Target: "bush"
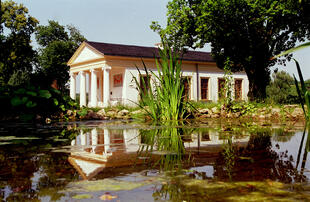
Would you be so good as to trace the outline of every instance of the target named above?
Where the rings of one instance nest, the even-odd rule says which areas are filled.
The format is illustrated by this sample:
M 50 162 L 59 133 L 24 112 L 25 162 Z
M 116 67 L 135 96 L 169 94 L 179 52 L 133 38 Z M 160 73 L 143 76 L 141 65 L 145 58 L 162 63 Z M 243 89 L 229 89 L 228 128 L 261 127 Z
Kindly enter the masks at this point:
M 50 87 L 48 88 L 43 88 L 35 86 L 31 84 L 28 84 L 23 87 L 8 87 L 0 89 L 0 102 L 3 108 L 1 111 L 3 116 L 19 116 L 19 118 L 25 121 L 32 120 L 38 115 L 43 118 L 57 115 L 64 112 L 68 109 L 74 109 L 78 108 L 78 104 L 68 96 L 61 94 L 60 91 Z
M 280 71 L 280 72 L 275 71 L 272 75 L 273 79 L 266 89 L 267 95 L 267 101 L 269 101 L 273 103 L 285 104 L 289 104 L 298 103 L 298 96 L 295 85 L 294 84 L 294 79 L 288 73 L 284 71 Z

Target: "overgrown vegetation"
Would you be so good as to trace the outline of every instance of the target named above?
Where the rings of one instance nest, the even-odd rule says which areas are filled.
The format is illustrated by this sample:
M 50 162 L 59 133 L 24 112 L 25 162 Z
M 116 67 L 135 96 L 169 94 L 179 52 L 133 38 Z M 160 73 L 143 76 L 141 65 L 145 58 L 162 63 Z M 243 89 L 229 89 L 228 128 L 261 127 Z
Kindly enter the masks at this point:
M 183 94 L 184 88 L 182 81 L 181 60 L 177 52 L 173 50 L 164 43 L 164 50 L 158 49 L 159 53 L 159 58 L 155 58 L 158 74 L 158 75 L 153 72 L 148 70 L 143 60 L 144 70 L 146 74 L 145 80 L 140 78 L 141 82 L 135 77 L 133 77 L 141 98 L 138 104 L 142 109 L 146 111 L 147 115 L 154 121 L 165 121 L 170 120 L 174 121 L 184 119 L 190 115 L 189 112 L 190 105 L 186 98 Z M 141 72 L 138 67 L 137 69 L 139 73 L 139 78 L 143 77 Z
M 42 119 L 49 118 L 53 116 L 65 118 L 67 109 L 75 110 L 79 108 L 78 104 L 68 96 L 61 95 L 61 92 L 51 87 L 47 88 L 42 88 L 39 86 L 35 86 L 30 84 L 25 85 L 22 87 L 18 87 L 0 88 L 0 102 L 3 108 L 2 109 L 1 114 L 9 118 L 18 118 L 23 121 L 28 121 L 33 120 L 37 118 Z

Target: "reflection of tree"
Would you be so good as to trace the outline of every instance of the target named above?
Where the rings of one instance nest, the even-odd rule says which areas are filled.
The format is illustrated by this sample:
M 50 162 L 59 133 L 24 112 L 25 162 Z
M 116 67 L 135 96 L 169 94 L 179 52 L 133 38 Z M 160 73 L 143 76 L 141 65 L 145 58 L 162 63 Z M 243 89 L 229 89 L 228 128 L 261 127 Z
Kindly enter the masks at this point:
M 75 171 L 67 161 L 67 155 L 62 153 L 51 153 L 47 148 L 62 146 L 70 144 L 70 136 L 74 136 L 76 130 L 61 130 L 57 129 L 39 132 L 27 129 L 19 129 L 17 134 L 15 130 L 11 131 L 9 130 L 8 134 L 18 136 L 23 135 L 22 139 L 12 140 L 15 144 L 0 147 L 0 199 L 6 196 L 5 200 L 10 201 L 28 201 L 37 200 L 41 197 L 46 196 L 50 196 L 51 200 L 59 200 L 61 195 L 57 194 L 57 190 L 58 190 L 70 181 L 75 178 Z M 36 137 L 41 136 L 41 139 L 28 139 L 25 134 L 31 137 Z M 59 138 L 69 138 L 65 141 L 53 141 Z M 60 177 L 63 180 L 59 180 Z
M 258 132 L 255 134 L 251 135 L 248 145 L 245 149 L 241 148 L 235 150 L 237 158 L 232 169 L 232 180 L 237 181 L 259 181 L 267 179 L 278 180 L 285 183 L 289 183 L 298 180 L 296 179 L 301 179 L 305 180 L 306 177 L 298 172 L 296 168 L 294 168 L 293 163 L 293 157 L 288 155 L 288 151 L 284 152 L 278 153 L 272 150 L 271 143 L 271 131 L 266 131 L 264 132 Z M 222 154 L 218 159 L 214 167 L 214 177 L 215 177 L 221 180 L 226 180 L 229 176 L 224 169 L 226 165 Z
M 272 137 L 273 140 L 279 142 L 287 142 L 291 140 L 291 138 L 296 134 L 293 132 L 288 132 L 284 130 L 286 129 L 281 128 L 277 130 L 276 129 Z

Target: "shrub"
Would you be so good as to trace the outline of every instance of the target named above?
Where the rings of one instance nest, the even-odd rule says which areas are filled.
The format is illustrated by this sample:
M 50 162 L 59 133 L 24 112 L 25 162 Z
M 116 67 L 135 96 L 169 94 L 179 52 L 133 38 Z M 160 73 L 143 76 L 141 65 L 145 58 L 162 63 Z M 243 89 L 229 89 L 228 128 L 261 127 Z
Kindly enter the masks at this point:
M 273 79 L 266 89 L 268 101 L 275 103 L 283 104 L 287 104 L 298 103 L 298 95 L 296 89 L 294 85 L 294 78 L 292 77 L 287 73 L 283 71 L 277 72 L 277 71 L 272 74 Z

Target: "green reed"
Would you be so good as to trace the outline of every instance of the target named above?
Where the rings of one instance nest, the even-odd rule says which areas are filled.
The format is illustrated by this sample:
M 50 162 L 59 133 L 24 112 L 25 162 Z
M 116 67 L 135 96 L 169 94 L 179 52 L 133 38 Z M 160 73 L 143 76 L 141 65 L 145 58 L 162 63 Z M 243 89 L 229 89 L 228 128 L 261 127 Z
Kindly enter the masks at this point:
M 155 58 L 156 65 L 158 74 L 148 69 L 143 61 L 142 62 L 146 76 L 146 82 L 143 78 L 140 83 L 137 78 L 133 77 L 140 95 L 140 102 L 138 104 L 147 114 L 151 119 L 156 121 L 179 120 L 186 118 L 188 114 L 188 109 L 190 105 L 187 101 L 183 95 L 184 88 L 182 80 L 182 74 L 181 67 L 182 61 L 179 56 L 179 53 L 164 45 L 164 49 L 158 49 L 159 53 L 159 58 Z M 138 67 L 139 78 L 142 74 Z M 151 84 L 146 85 L 149 79 Z

